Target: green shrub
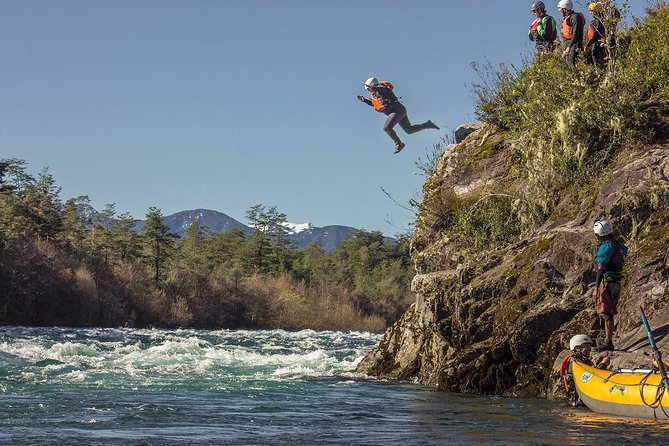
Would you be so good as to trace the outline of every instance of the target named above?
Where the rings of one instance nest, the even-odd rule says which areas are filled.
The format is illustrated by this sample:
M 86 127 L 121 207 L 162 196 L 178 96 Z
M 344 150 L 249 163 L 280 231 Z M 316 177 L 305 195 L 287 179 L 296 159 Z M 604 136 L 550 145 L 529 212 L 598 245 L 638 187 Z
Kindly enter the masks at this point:
M 527 62 L 517 71 L 502 64 L 498 69 L 489 64 L 484 69 L 474 66 L 483 82 L 474 85 L 477 115 L 481 119 L 509 131 L 512 145 L 519 156 L 514 157 L 515 166 L 510 166 L 525 179 L 525 187 L 515 205 L 516 214 L 524 230 L 535 228 L 547 219 L 570 188 L 586 185 L 592 177 L 602 171 L 621 147 L 649 142 L 653 136 L 647 101 L 669 100 L 669 8 L 662 2 L 650 9 L 645 20 L 636 24 L 627 34 L 621 33 L 621 54 L 615 70 L 592 67 L 581 63 L 575 68 L 568 66 L 557 53 L 539 53 L 531 63 Z
M 492 193 L 474 197 L 463 198 L 462 204 L 458 209 L 453 237 L 456 242 L 477 250 L 481 249 L 500 248 L 516 241 L 520 231 L 514 216 L 513 197 L 508 195 Z

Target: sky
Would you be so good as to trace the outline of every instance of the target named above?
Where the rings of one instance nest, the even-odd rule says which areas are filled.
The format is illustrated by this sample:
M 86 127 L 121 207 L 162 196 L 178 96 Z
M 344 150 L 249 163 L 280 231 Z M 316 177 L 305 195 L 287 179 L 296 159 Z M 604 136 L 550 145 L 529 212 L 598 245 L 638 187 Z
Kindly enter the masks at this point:
M 418 167 L 458 125 L 476 120 L 471 85 L 479 80 L 471 63 L 519 65 L 533 53 L 526 31 L 533 19 L 529 2 L 486 0 L 387 0 L 0 0 L 0 158 L 25 159 L 33 176 L 46 167 L 61 189 L 62 200 L 87 194 L 96 210 L 115 202 L 117 212 L 143 219 L 149 207 L 159 207 L 164 215 L 197 208 L 217 210 L 247 224 L 246 211 L 255 204 L 276 207 L 290 222 L 350 226 L 392 235 L 409 231 L 415 216 L 407 207 L 410 199 L 420 200 L 424 179 Z M 392 142 L 382 129 L 385 116 L 356 100 L 356 94 L 365 94 L 362 83 L 371 75 L 392 82 L 413 124 L 431 119 L 442 128 L 408 135 L 396 127 L 407 148 L 395 156 Z M 631 13 L 641 17 L 646 0 L 632 0 Z M 550 15 L 559 16 L 553 1 L 546 1 Z M 585 2 L 576 2 L 576 10 L 586 11 Z

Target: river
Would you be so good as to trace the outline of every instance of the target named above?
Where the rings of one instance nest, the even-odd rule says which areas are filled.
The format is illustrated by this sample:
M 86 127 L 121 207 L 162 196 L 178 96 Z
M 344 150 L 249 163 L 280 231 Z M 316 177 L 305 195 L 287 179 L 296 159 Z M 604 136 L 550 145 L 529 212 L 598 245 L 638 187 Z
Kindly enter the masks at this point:
M 203 330 L 163 330 L 0 327 L 0 445 L 385 445 L 616 445 L 669 444 L 668 423 L 603 416 L 553 401 L 453 394 L 417 385 L 388 383 L 366 379 L 352 372 L 365 353 L 376 345 L 381 336 L 369 333 Z

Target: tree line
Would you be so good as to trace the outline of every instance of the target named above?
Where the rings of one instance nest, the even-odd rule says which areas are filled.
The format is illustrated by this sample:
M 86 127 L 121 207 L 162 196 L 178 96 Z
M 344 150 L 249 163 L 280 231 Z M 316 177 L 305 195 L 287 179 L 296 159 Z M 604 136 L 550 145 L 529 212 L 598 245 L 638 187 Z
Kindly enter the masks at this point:
M 118 213 L 115 204 L 109 204 L 101 212 L 88 216 L 82 211 L 90 208 L 87 195 L 61 201 L 61 190 L 46 167 L 35 177 L 28 172 L 26 160 L 0 158 L 0 324 L 38 325 L 229 328 L 262 328 L 355 330 L 380 331 L 399 317 L 411 301 L 410 284 L 413 270 L 408 251 L 408 235 L 398 235 L 395 241 L 389 241 L 379 232 L 355 230 L 332 251 L 326 252 L 319 244 L 300 249 L 292 247 L 287 235 L 286 216 L 273 206 L 254 205 L 245 213 L 251 228 L 248 234 L 238 228 L 216 234 L 195 220 L 182 239 L 170 232 L 158 207 L 149 208 L 143 225 L 138 232 L 135 219 L 129 213 Z

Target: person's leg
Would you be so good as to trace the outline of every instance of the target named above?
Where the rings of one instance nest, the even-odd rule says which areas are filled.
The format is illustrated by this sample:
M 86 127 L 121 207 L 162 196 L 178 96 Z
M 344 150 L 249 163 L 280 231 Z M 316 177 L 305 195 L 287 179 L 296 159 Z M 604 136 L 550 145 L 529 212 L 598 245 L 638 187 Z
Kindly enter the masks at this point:
M 603 46 L 599 45 L 593 49 L 593 54 L 592 61 L 593 59 L 593 64 L 599 67 L 600 67 L 604 66 L 606 54 L 605 48 Z
M 612 346 L 613 344 L 612 339 L 614 328 L 614 321 L 612 316 L 607 320 L 605 322 L 605 341 L 608 346 Z
M 586 48 L 584 52 L 585 59 L 585 63 L 589 65 L 592 65 L 596 63 L 595 60 L 595 53 L 594 49 L 591 45 L 590 47 Z
M 394 131 L 393 127 L 405 117 L 405 111 L 403 114 L 401 110 L 399 110 L 396 112 L 390 113 L 385 121 L 383 129 L 395 143 L 396 147 L 402 144 L 402 142 L 395 131 Z
M 574 47 L 572 47 L 569 52 L 566 60 L 569 65 L 573 67 L 575 67 L 577 60 L 578 48 Z
M 413 125 L 410 122 L 409 118 L 405 113 L 405 117 L 399 121 L 399 124 L 404 131 L 408 134 L 411 134 L 422 130 L 429 129 L 439 129 L 432 121 L 428 121 L 421 124 Z
M 615 326 L 614 316 L 617 312 L 617 304 L 620 291 L 620 285 L 616 283 L 603 283 L 601 286 L 601 292 L 600 296 L 601 306 L 597 308 L 600 315 L 604 320 L 605 344 L 599 349 L 613 350 L 614 347 L 612 339 Z

